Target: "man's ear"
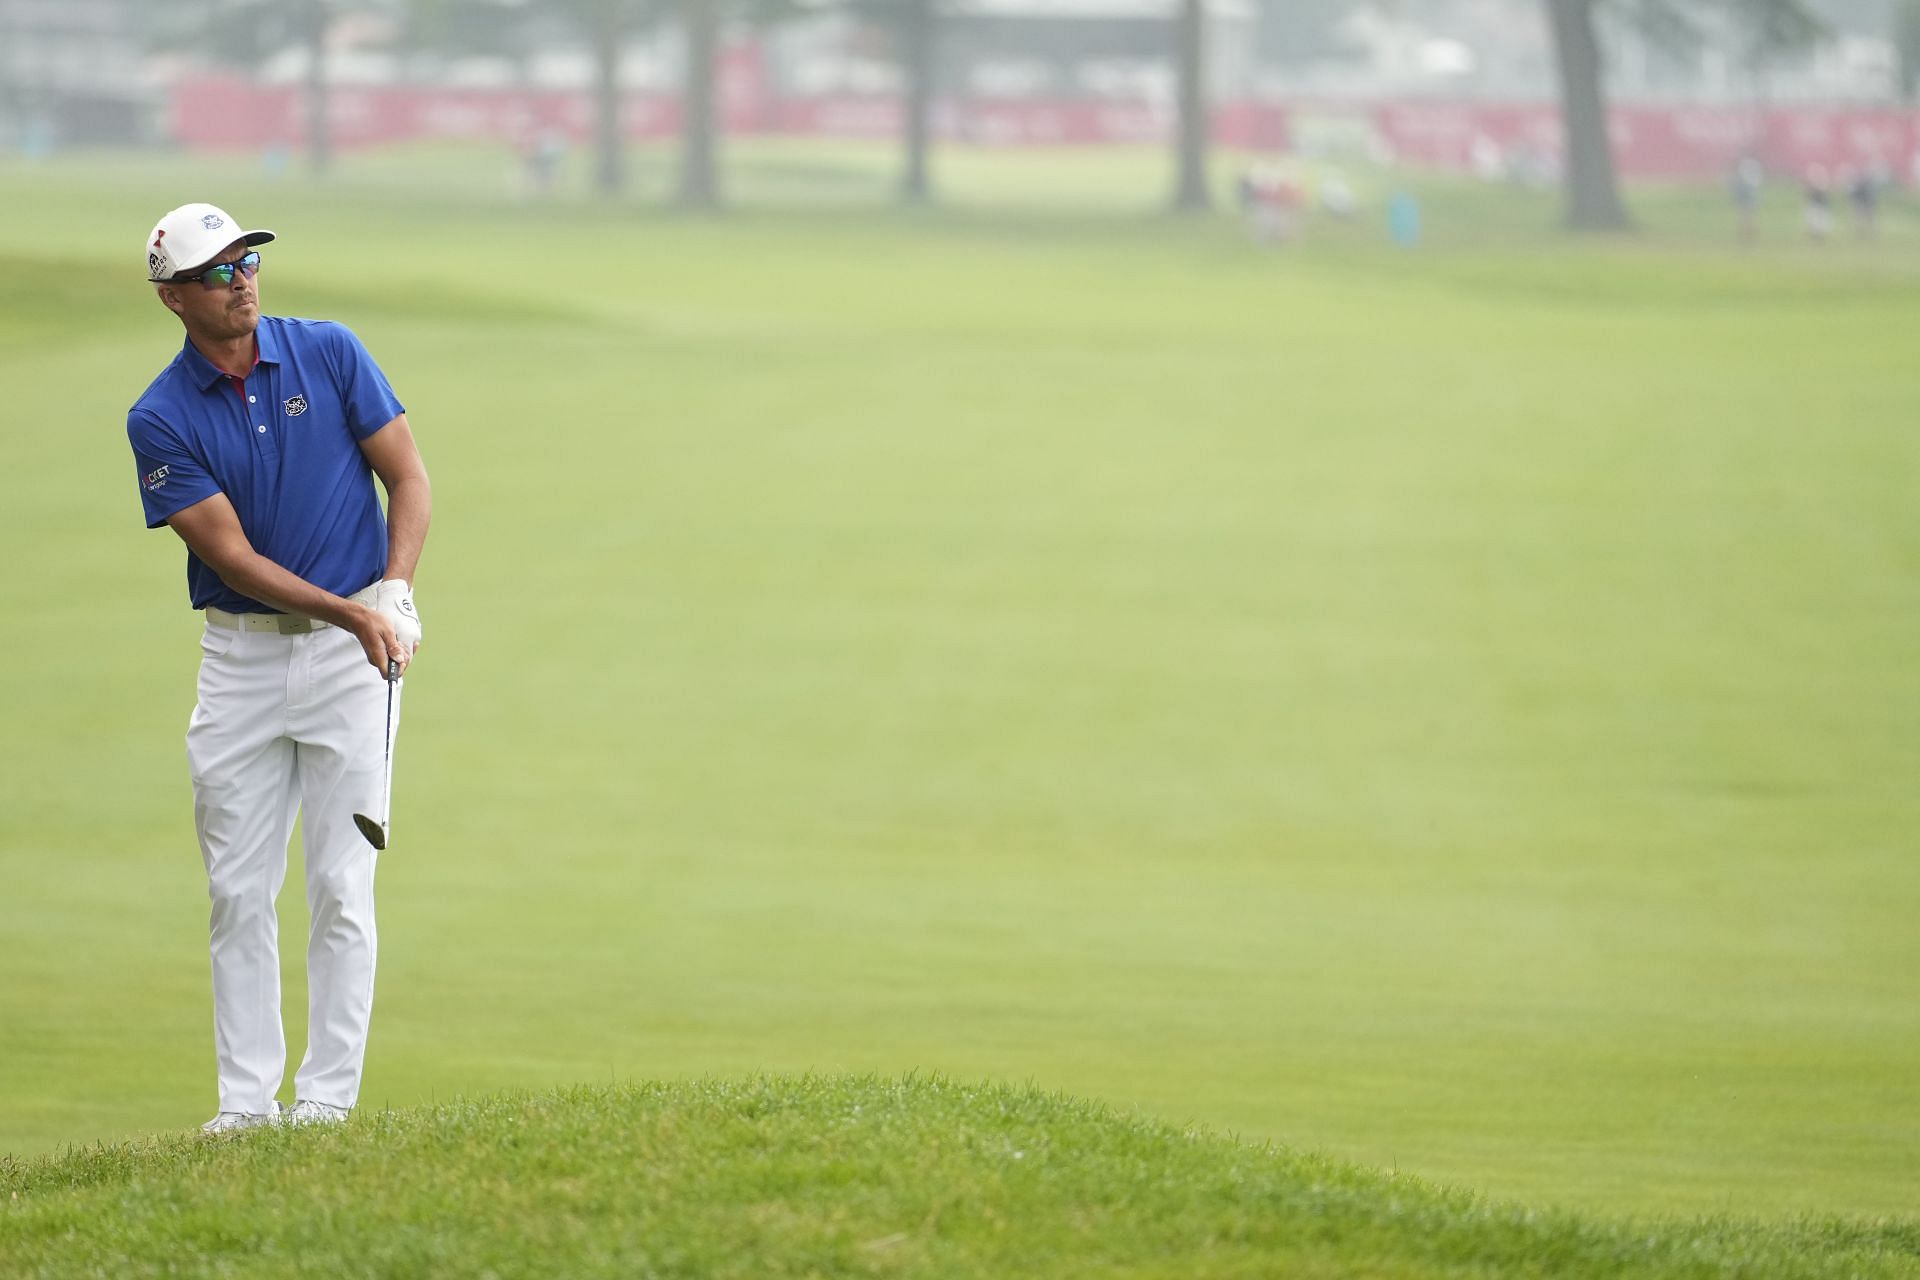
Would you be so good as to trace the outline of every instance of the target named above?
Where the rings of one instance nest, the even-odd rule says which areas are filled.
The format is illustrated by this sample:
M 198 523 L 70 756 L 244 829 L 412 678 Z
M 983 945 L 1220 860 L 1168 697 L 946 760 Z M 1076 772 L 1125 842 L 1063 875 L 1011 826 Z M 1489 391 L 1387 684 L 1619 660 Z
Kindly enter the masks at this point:
M 170 285 L 163 283 L 156 283 L 155 287 L 156 295 L 162 303 L 168 309 L 176 314 L 181 314 L 182 308 L 177 292 Z

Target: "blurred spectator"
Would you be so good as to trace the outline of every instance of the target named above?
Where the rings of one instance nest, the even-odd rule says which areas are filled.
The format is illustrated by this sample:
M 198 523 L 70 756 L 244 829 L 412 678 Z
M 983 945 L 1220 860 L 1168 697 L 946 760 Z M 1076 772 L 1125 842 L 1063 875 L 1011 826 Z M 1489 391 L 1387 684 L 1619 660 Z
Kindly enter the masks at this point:
M 1556 155 L 1548 149 L 1534 146 L 1525 142 L 1518 142 L 1512 147 L 1506 162 L 1509 181 L 1534 190 L 1544 190 L 1556 186 L 1560 180 L 1559 163 Z
M 1813 165 L 1807 170 L 1804 185 L 1804 223 L 1809 238 L 1816 242 L 1824 242 L 1831 236 L 1833 225 L 1832 192 L 1828 172 L 1823 165 Z
M 1257 231 L 1257 214 L 1262 195 L 1261 166 L 1255 165 L 1243 171 L 1236 184 L 1236 201 L 1239 211 L 1250 227 Z
M 1738 215 L 1740 240 L 1750 242 L 1756 237 L 1756 216 L 1764 179 L 1764 170 L 1757 156 L 1749 152 L 1742 155 L 1735 163 L 1729 182 L 1730 193 Z
M 1475 176 L 1486 182 L 1496 182 L 1504 180 L 1508 175 L 1506 158 L 1500 146 L 1495 140 L 1483 133 L 1476 132 L 1469 141 L 1468 150 L 1469 167 Z
M 1417 244 L 1421 234 L 1421 211 L 1417 198 L 1405 188 L 1395 192 L 1389 203 L 1389 230 L 1396 244 L 1409 248 Z
M 1351 220 L 1357 211 L 1357 200 L 1354 192 L 1342 171 L 1332 170 L 1322 176 L 1319 189 L 1320 204 L 1323 209 L 1335 218 L 1344 221 Z
M 56 147 L 56 130 L 52 117 L 44 111 L 36 110 L 26 118 L 21 131 L 21 152 L 28 160 L 42 160 L 53 154 Z
M 1856 233 L 1863 239 L 1872 239 L 1875 232 L 1880 189 L 1879 177 L 1872 168 L 1863 166 L 1855 172 L 1848 186 L 1848 193 L 1853 212 Z
M 553 191 L 565 150 L 565 143 L 558 131 L 549 126 L 541 126 L 531 131 L 522 145 L 522 156 L 528 193 L 536 197 L 545 197 Z
M 1261 163 L 1244 172 L 1238 187 L 1239 204 L 1255 239 L 1262 244 L 1281 244 L 1293 234 L 1302 195 L 1297 184 L 1274 164 Z

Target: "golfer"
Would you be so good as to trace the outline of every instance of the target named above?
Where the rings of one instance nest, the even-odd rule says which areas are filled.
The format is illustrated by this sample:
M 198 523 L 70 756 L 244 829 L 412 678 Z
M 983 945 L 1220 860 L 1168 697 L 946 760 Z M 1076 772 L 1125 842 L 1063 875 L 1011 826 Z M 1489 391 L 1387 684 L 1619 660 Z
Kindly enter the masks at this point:
M 202 1128 L 217 1133 L 276 1121 L 287 1062 L 281 1015 L 276 905 L 296 816 L 302 820 L 311 929 L 308 943 L 309 1037 L 287 1119 L 301 1123 L 344 1119 L 358 1097 L 370 1019 L 376 956 L 374 889 L 376 853 L 352 815 L 385 815 L 383 772 L 389 751 L 389 672 L 405 671 L 421 637 L 411 586 L 431 516 L 430 484 L 402 406 L 355 334 L 335 323 L 261 316 L 257 285 L 266 230 L 246 230 L 213 204 L 187 204 L 164 215 L 142 249 L 156 296 L 185 326 L 184 346 L 130 409 L 127 423 L 148 528 L 168 525 L 186 542 L 190 603 L 206 615 L 197 696 L 186 739 L 196 828 L 208 878 L 219 1113 Z M 374 489 L 376 476 L 387 495 L 385 518 Z

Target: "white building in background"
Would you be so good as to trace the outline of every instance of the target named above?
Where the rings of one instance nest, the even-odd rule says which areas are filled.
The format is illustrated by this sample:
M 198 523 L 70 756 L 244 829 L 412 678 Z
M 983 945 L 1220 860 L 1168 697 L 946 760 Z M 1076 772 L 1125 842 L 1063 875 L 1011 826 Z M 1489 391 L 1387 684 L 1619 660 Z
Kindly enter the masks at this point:
M 142 137 L 152 114 L 153 91 L 140 39 L 142 11 L 129 0 L 0 0 L 0 149 L 36 153 L 65 143 L 118 142 Z

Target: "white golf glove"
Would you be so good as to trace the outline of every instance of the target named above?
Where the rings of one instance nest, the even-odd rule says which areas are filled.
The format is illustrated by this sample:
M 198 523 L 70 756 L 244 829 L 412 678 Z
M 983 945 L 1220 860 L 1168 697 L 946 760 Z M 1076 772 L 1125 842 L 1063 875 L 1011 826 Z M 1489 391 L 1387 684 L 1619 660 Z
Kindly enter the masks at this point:
M 387 617 L 394 625 L 398 638 L 411 654 L 417 648 L 422 638 L 422 628 L 418 612 L 412 599 L 410 586 L 405 580 L 389 579 L 378 583 L 374 590 L 373 607 Z

